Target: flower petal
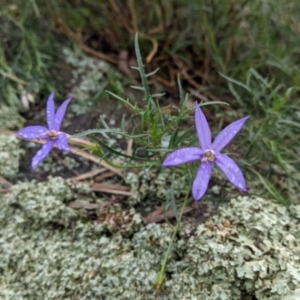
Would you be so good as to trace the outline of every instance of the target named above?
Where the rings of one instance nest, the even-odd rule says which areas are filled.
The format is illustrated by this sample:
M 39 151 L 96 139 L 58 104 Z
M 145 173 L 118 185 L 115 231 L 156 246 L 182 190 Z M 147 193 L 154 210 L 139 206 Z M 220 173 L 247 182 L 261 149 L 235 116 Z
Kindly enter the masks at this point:
M 55 116 L 54 125 L 54 130 L 56 130 L 58 131 L 60 127 L 66 111 L 67 106 L 69 103 L 71 99 L 72 98 L 68 98 L 68 99 L 64 101 L 58 109 Z
M 201 149 L 197 147 L 185 147 L 187 148 L 182 148 L 175 151 L 169 154 L 163 162 L 162 165 L 163 167 L 174 166 L 198 160 L 201 160 L 203 153 L 204 155 L 204 150 Z
M 210 149 L 211 145 L 211 132 L 207 121 L 205 116 L 200 108 L 196 102 L 195 104 L 195 122 L 198 138 L 200 144 L 203 150 L 204 149 L 205 150 Z
M 34 139 L 38 137 L 48 131 L 48 128 L 41 126 L 28 126 L 18 131 L 17 134 L 18 135 L 23 138 L 26 139 Z
M 202 162 L 197 172 L 197 174 L 194 180 L 192 188 L 192 193 L 195 200 L 197 201 L 201 199 L 207 190 L 209 181 L 211 174 L 213 164 L 210 162 Z
M 67 139 L 67 135 L 64 133 L 59 133 L 59 134 L 56 141 L 57 145 L 59 149 L 60 150 L 69 152 L 70 150 Z
M 48 142 L 44 144 L 41 148 L 36 154 L 34 157 L 33 156 L 31 167 L 32 165 L 32 170 L 44 159 L 45 159 L 47 155 L 48 155 L 52 148 L 55 142 L 55 140 L 49 140 Z
M 50 130 L 54 130 L 55 128 L 55 111 L 54 96 L 54 92 L 52 92 L 48 98 L 46 110 L 46 115 L 48 127 Z
M 247 190 L 244 177 L 241 170 L 240 169 L 237 165 L 231 158 L 224 154 L 217 153 L 216 155 L 215 153 L 215 162 L 216 164 L 224 174 L 229 181 L 235 186 L 243 191 L 247 192 Z
M 250 116 L 247 116 L 243 118 L 236 121 L 232 123 L 226 127 L 218 134 L 213 143 L 211 147 L 214 151 L 218 152 L 222 150 L 233 138 L 240 130 L 244 124 L 245 122 Z

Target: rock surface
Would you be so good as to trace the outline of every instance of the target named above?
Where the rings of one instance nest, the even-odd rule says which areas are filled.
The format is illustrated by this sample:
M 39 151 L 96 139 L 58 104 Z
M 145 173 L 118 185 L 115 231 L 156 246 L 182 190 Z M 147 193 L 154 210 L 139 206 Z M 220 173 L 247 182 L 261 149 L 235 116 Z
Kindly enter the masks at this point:
M 172 230 L 169 224 L 152 224 L 145 226 L 138 214 L 132 214 L 130 221 L 122 230 L 111 230 L 115 223 L 105 224 L 99 220 L 91 221 L 85 220 L 79 211 L 72 209 L 67 205 L 77 194 L 72 184 L 58 177 L 43 183 L 30 182 L 13 185 L 10 193 L 0 196 L 0 222 L 2 226 L 0 236 L 0 299 L 9 299 L 155 299 L 154 283 L 171 237 Z M 167 267 L 164 288 L 160 291 L 158 299 L 223 299 L 289 299 L 300 299 L 299 223 L 300 215 L 300 206 L 293 206 L 288 209 L 261 198 L 239 197 L 220 207 L 216 215 L 204 224 L 199 225 L 194 232 L 189 224 L 185 224 L 176 242 Z

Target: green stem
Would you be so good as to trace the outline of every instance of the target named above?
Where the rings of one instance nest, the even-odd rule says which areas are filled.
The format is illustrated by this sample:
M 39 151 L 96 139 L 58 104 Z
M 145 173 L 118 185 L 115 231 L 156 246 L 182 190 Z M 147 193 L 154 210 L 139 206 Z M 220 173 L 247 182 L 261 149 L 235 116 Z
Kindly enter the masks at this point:
M 159 273 L 156 280 L 155 285 L 156 290 L 160 290 L 162 286 L 164 279 L 165 275 L 165 271 L 168 259 L 171 252 L 173 243 L 175 239 L 177 233 L 180 227 L 180 222 L 182 218 L 187 201 L 189 197 L 189 192 L 187 191 L 182 208 L 180 212 L 179 218 L 177 223 L 174 229 L 170 243 L 167 250 Z
M 24 85 L 28 85 L 28 82 L 24 81 L 20 79 L 16 76 L 10 73 L 8 73 L 2 70 L 0 70 L 0 74 L 4 77 L 6 77 L 20 84 Z
M 139 164 L 131 165 L 132 164 L 122 165 L 116 164 L 111 161 L 108 159 L 103 155 L 102 157 L 101 155 L 101 159 L 102 159 L 108 164 L 113 167 L 120 169 L 131 168 L 141 168 L 145 166 L 143 164 Z
M 145 94 L 145 97 L 147 102 L 147 106 L 148 110 L 152 113 L 151 107 L 155 112 L 157 109 L 156 105 L 151 96 L 149 88 L 147 81 L 147 78 L 145 72 L 141 54 L 138 42 L 138 35 L 136 32 L 135 37 L 135 50 L 137 58 L 138 68 L 141 77 L 143 89 Z
M 145 166 L 142 164 L 128 164 L 122 165 L 116 164 L 111 161 L 107 158 L 105 156 L 101 148 L 96 144 L 87 140 L 79 138 L 73 138 L 68 134 L 67 133 L 69 143 L 75 145 L 79 146 L 86 149 L 90 150 L 95 153 L 99 153 L 100 151 L 100 158 L 106 162 L 106 163 L 115 168 L 121 169 L 130 168 L 141 168 Z

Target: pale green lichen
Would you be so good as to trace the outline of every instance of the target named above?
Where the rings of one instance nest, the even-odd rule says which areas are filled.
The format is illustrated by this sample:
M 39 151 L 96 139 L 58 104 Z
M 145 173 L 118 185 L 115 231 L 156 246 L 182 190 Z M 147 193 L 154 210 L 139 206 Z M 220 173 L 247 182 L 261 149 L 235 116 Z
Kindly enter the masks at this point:
M 70 49 L 64 47 L 63 52 L 66 62 L 72 66 L 72 76 L 70 79 L 70 81 L 74 86 L 70 92 L 70 94 L 74 96 L 75 100 L 70 107 L 70 109 L 75 115 L 79 115 L 88 112 L 93 104 L 92 98 L 102 93 L 107 84 L 107 80 L 105 74 L 110 68 L 106 62 L 93 58 L 87 56 L 81 52 L 74 52 Z
M 80 219 L 74 220 L 74 213 L 64 204 L 72 199 L 72 185 L 61 178 L 51 178 L 46 183 L 22 183 L 14 186 L 10 194 L 6 195 L 0 202 L 0 221 L 3 226 L 0 235 L 0 252 L 2 258 L 0 264 L 0 299 L 100 299 L 107 296 L 111 299 L 118 299 L 122 293 L 127 298 L 137 292 L 142 293 L 146 284 L 148 291 L 152 290 L 152 283 L 156 275 L 153 262 L 158 268 L 162 254 L 167 248 L 162 235 L 169 241 L 170 232 L 165 232 L 157 225 L 151 225 L 139 232 L 140 225 L 131 232 L 130 239 L 119 233 L 115 234 L 111 237 L 106 236 L 103 231 L 103 224 L 89 222 L 84 224 Z M 138 215 L 134 215 L 131 224 L 140 224 L 141 219 Z M 129 288 L 133 283 L 133 278 L 129 275 L 139 276 L 135 281 L 136 287 L 132 292 Z M 140 269 L 140 261 L 143 261 L 143 270 Z
M 167 191 L 171 188 L 172 182 L 171 170 L 166 168 L 160 170 L 156 169 L 143 170 L 136 174 L 130 171 L 126 172 L 125 177 L 125 182 L 130 186 L 130 190 L 133 196 L 129 200 L 131 205 L 134 205 L 148 198 L 153 196 L 158 199 L 167 197 L 171 194 Z M 186 193 L 186 189 L 189 185 L 190 182 L 188 176 L 182 176 L 180 175 L 175 177 L 174 182 L 174 196 L 178 197 L 185 193 Z
M 2 197 L 0 204 L 0 222 L 2 226 L 0 233 L 0 299 L 138 299 L 142 300 L 155 299 L 154 283 L 171 236 L 172 230 L 168 224 L 152 224 L 145 226 L 138 215 L 133 211 L 127 213 L 131 218 L 128 226 L 114 231 L 114 222 L 105 227 L 101 222 L 112 218 L 101 218 L 95 221 L 82 219 L 78 211 L 68 207 L 69 201 L 80 200 L 74 198 L 77 193 L 74 186 L 61 178 L 50 178 L 47 182 L 40 183 L 33 182 L 14 185 L 10 193 Z M 173 251 L 167 266 L 165 284 L 159 295 L 159 300 L 190 299 L 217 300 L 256 299 L 262 300 L 267 299 L 299 299 L 300 287 L 299 208 L 297 204 L 289 209 L 282 207 L 260 198 L 240 197 L 221 207 L 217 213 L 205 224 L 199 225 L 194 232 L 191 224 L 184 224 L 181 232 L 174 244 Z M 106 213 L 121 213 L 117 206 Z M 99 216 L 105 212 L 101 209 Z
M 5 129 L 10 129 L 14 130 L 15 129 L 19 129 L 23 127 L 25 123 L 25 119 L 19 115 L 18 111 L 17 111 L 16 107 L 13 106 L 11 107 L 3 105 L 1 105 L 0 108 L 0 128 Z
M 64 203 L 71 200 L 72 196 L 71 184 L 59 177 L 55 178 L 50 178 L 47 183 L 43 182 L 38 183 L 34 181 L 30 182 L 23 182 L 16 185 L 12 186 L 11 191 L 5 199 L 5 202 L 9 207 L 14 208 L 14 213 L 16 222 L 21 223 L 30 223 L 31 225 L 35 224 L 39 227 L 45 224 L 53 223 L 66 226 L 69 225 L 70 221 L 75 215 L 74 211 Z
M 176 273 L 173 279 L 166 284 L 175 291 L 184 290 L 186 294 L 197 295 L 203 299 L 249 299 L 254 296 L 258 299 L 300 299 L 300 270 L 299 219 L 293 217 L 285 207 L 279 206 L 259 198 L 242 197 L 231 201 L 229 205 L 220 207 L 218 214 L 209 220 L 209 227 L 204 224 L 198 227 L 196 236 L 190 239 L 186 256 L 180 264 L 185 266 L 189 272 Z M 212 291 L 210 295 L 203 298 L 202 290 Z M 180 285 L 175 282 L 190 282 L 195 284 Z M 218 293 L 213 292 L 222 290 L 222 297 L 218 298 Z
M 19 161 L 22 154 L 24 154 L 24 149 L 23 151 L 20 147 L 20 143 L 17 137 L 13 135 L 10 135 L 0 134 L 0 175 L 10 180 L 16 178 L 19 168 Z

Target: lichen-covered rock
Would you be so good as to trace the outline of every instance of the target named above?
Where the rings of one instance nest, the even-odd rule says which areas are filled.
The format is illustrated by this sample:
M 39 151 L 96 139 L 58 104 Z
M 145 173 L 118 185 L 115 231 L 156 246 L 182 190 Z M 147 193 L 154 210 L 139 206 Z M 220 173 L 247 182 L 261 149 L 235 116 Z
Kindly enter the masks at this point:
M 156 298 L 154 284 L 171 237 L 172 229 L 168 224 L 151 224 L 143 227 L 137 214 L 131 218 L 139 227 L 132 227 L 124 236 L 122 226 L 120 231 L 104 231 L 102 222 L 112 219 L 102 216 L 97 221 L 90 221 L 80 218 L 78 211 L 71 211 L 67 204 L 75 195 L 71 184 L 60 178 L 50 178 L 46 183 L 21 183 L 13 187 L 11 192 L 0 199 L 0 221 L 1 225 L 0 238 L 0 299 L 101 299 L 118 300 L 133 299 L 142 300 L 153 299 L 168 300 L 201 299 L 205 300 L 266 299 L 299 299 L 300 285 L 299 239 L 300 235 L 298 205 L 287 209 L 260 198 L 241 197 L 219 208 L 218 213 L 205 224 L 201 224 L 193 231 L 190 224 L 183 225 L 181 233 L 176 240 L 167 266 L 164 286 Z
M 170 194 L 165 192 L 171 188 L 172 181 L 171 170 L 166 168 L 159 170 L 143 170 L 136 174 L 132 172 L 126 172 L 125 179 L 126 184 L 130 185 L 130 190 L 133 196 L 129 200 L 131 205 L 134 205 L 153 195 L 157 198 L 164 198 Z M 175 177 L 174 188 L 174 196 L 178 197 L 186 192 L 186 188 L 190 182 L 188 176 L 183 176 L 181 174 Z
M 72 187 L 71 183 L 59 177 L 51 178 L 46 182 L 41 182 L 37 183 L 36 181 L 24 182 L 12 186 L 11 191 L 5 198 L 4 202 L 7 206 L 6 208 L 12 216 L 16 222 L 25 225 L 30 224 L 30 226 L 35 226 L 39 228 L 50 223 L 54 223 L 58 225 L 64 225 L 66 226 L 70 224 L 70 220 L 76 215 L 73 209 L 69 208 L 65 203 L 71 200 L 73 194 L 71 189 Z
M 111 68 L 106 62 L 93 58 L 87 56 L 83 53 L 77 52 L 77 53 L 68 48 L 63 48 L 62 52 L 63 52 L 66 61 L 72 68 L 72 75 L 70 79 L 69 79 L 73 87 L 70 92 L 76 100 L 72 102 L 70 109 L 74 114 L 79 115 L 88 112 L 94 104 L 94 102 L 89 100 L 96 95 L 101 93 L 107 85 L 107 79 L 105 75 Z
M 4 106 L 6 105 L 1 105 L 0 108 L 0 128 L 5 129 L 18 129 L 23 127 L 25 122 L 25 119 L 19 115 L 19 114 L 16 108 L 12 106 L 13 107 Z
M 293 217 L 286 208 L 258 198 L 241 197 L 230 202 L 228 206 L 220 207 L 218 213 L 209 222 L 198 227 L 196 235 L 189 240 L 187 252 L 184 260 L 180 262 L 181 267 L 187 270 L 173 275 L 173 279 L 167 282 L 167 286 L 177 292 L 181 291 L 204 299 L 253 299 L 254 294 L 257 299 L 287 300 L 300 299 L 300 235 L 299 216 Z M 202 290 L 210 291 L 207 295 L 203 297 Z M 294 206 L 292 211 L 299 211 L 299 206 Z
M 70 201 L 72 194 L 72 185 L 61 178 L 50 178 L 48 182 L 42 183 L 31 182 L 18 184 L 13 187 L 11 193 L 0 199 L 0 222 L 2 226 L 0 233 L 0 299 L 123 299 L 144 299 L 142 294 L 153 294 L 153 283 L 163 255 L 170 240 L 171 229 L 165 230 L 155 224 L 150 225 L 137 232 L 131 231 L 130 237 L 126 238 L 120 233 L 105 235 L 103 231 L 102 225 L 97 222 L 83 222 L 79 219 L 74 220 L 74 215 L 64 203 Z M 133 222 L 139 223 L 138 215 L 133 215 Z
M 25 152 L 20 147 L 19 141 L 17 137 L 13 135 L 10 135 L 0 134 L 0 175 L 8 179 L 14 179 L 17 175 L 18 169 L 19 171 L 19 162 L 20 156 Z

